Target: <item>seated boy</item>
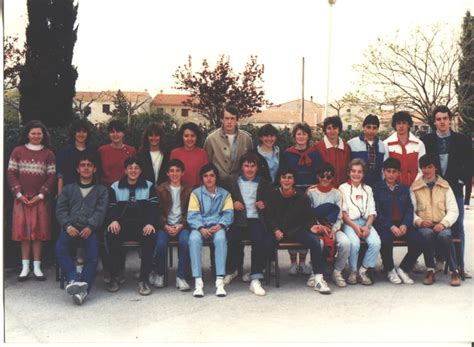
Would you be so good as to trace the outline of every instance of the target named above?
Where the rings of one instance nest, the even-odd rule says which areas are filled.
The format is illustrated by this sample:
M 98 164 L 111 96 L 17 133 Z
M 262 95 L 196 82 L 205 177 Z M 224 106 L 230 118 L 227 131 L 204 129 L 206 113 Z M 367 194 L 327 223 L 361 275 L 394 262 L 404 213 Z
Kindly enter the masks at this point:
M 109 292 L 115 292 L 120 289 L 118 278 L 121 269 L 122 249 L 122 243 L 126 241 L 139 241 L 141 249 L 141 261 L 138 290 L 140 295 L 149 295 L 151 290 L 148 284 L 148 277 L 150 273 L 155 245 L 155 232 L 158 222 L 159 211 L 156 190 L 152 182 L 146 181 L 141 175 L 142 171 L 141 164 L 135 156 L 125 159 L 124 165 L 125 169 L 125 176 L 112 184 L 109 190 L 109 206 L 108 221 L 110 221 L 105 237 L 109 260 L 111 275 L 111 279 L 106 288 Z
M 314 215 L 321 225 L 321 232 L 320 236 L 332 240 L 331 245 L 337 249 L 337 254 L 332 277 L 335 284 L 339 287 L 344 287 L 347 285 L 342 274 L 344 268 L 350 253 L 350 242 L 348 238 L 341 229 L 342 223 L 342 195 L 340 191 L 332 185 L 335 173 L 335 169 L 331 164 L 324 162 L 318 169 L 316 173 L 320 183 L 307 189 L 307 194 L 310 200 Z M 315 275 L 313 273 L 306 284 L 309 286 L 314 286 Z
M 381 182 L 376 183 L 374 187 L 374 198 L 377 212 L 377 216 L 374 225 L 381 239 L 381 255 L 384 268 L 391 283 L 396 284 L 404 283 L 413 285 L 414 281 L 407 275 L 412 269 L 418 256 L 422 253 L 424 240 L 419 232 L 413 228 L 413 205 L 410 198 L 410 192 L 408 187 L 399 183 L 401 164 L 399 160 L 395 158 L 387 158 L 382 165 L 384 178 Z M 393 241 L 396 239 L 403 239 L 407 241 L 408 245 L 408 251 L 397 270 L 395 268 L 393 257 Z
M 185 279 L 186 270 L 189 266 L 189 249 L 188 244 L 190 231 L 186 218 L 189 200 L 192 188 L 183 183 L 182 179 L 185 169 L 183 162 L 178 159 L 169 160 L 167 171 L 168 181 L 161 184 L 157 187 L 157 192 L 160 203 L 160 229 L 157 234 L 156 249 L 155 248 L 157 266 L 156 273 L 150 274 L 150 283 L 156 287 L 163 287 L 163 279 L 167 262 L 166 256 L 169 239 L 177 237 L 179 243 L 178 250 L 178 265 L 176 275 L 176 287 L 181 291 L 187 291 L 191 289 Z
M 435 262 L 434 257 L 437 245 L 440 251 L 444 256 L 452 273 L 450 285 L 455 286 L 460 286 L 461 282 L 458 269 L 452 237 L 451 227 L 456 221 L 459 215 L 458 208 L 454 194 L 447 181 L 440 177 L 436 165 L 436 156 L 429 154 L 421 157 L 419 163 L 423 175 L 413 183 L 411 187 L 411 197 L 414 208 L 414 224 L 425 239 L 428 244 L 424 251 L 425 264 L 427 268 L 427 273 L 423 283 L 430 286 L 435 280 Z
M 96 171 L 96 158 L 89 153 L 85 152 L 80 154 L 77 169 L 79 177 L 78 182 L 67 184 L 62 190 L 58 198 L 56 208 L 56 217 L 61 229 L 56 245 L 56 253 L 57 259 L 67 281 L 66 292 L 73 296 L 74 303 L 81 305 L 91 290 L 96 271 L 98 260 L 98 241 L 97 232 L 105 218 L 108 205 L 108 191 L 106 187 L 96 183 L 94 175 Z M 81 275 L 77 274 L 71 254 L 70 248 L 75 240 L 81 240 L 85 249 L 84 266 Z
M 248 151 L 240 160 L 241 174 L 236 178 L 232 179 L 229 185 L 229 189 L 234 203 L 234 222 L 227 233 L 228 245 L 227 270 L 228 275 L 224 279 L 225 284 L 229 283 L 238 275 L 238 266 L 244 263 L 241 254 L 241 241 L 247 239 L 251 240 L 251 256 L 250 291 L 257 295 L 261 296 L 265 295 L 265 291 L 262 287 L 260 281 L 263 277 L 263 271 L 267 257 L 264 246 L 264 239 L 267 235 L 265 226 L 264 211 L 265 207 L 268 202 L 268 196 L 272 189 L 270 183 L 266 181 L 261 177 L 257 175 L 259 160 L 257 154 Z

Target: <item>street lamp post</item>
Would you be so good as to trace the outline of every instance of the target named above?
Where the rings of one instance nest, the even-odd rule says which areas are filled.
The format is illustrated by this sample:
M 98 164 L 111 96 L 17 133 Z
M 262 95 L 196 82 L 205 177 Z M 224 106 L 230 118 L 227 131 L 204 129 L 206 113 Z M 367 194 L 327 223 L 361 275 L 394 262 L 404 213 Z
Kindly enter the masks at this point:
M 337 1 L 335 0 L 328 0 L 329 8 L 329 25 L 328 46 L 327 67 L 326 93 L 325 117 L 326 119 L 328 116 L 329 107 L 330 81 L 330 76 L 331 60 L 332 38 L 332 27 L 333 7 Z

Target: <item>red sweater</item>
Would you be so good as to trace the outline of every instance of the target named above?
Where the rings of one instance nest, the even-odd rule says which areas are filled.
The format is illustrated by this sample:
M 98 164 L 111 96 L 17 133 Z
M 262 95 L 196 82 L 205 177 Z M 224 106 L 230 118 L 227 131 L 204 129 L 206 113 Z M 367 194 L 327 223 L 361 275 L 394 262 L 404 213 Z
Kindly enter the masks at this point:
M 174 159 L 178 159 L 183 162 L 185 167 L 185 171 L 182 179 L 183 183 L 190 187 L 195 187 L 201 184 L 200 183 L 199 172 L 202 166 L 203 166 L 209 162 L 208 156 L 206 151 L 199 147 L 195 147 L 193 151 L 188 151 L 183 148 L 185 147 L 180 147 L 173 150 L 170 155 L 170 160 Z
M 339 138 L 339 146 L 337 147 L 330 146 L 330 145 L 325 135 L 324 138 L 315 144 L 314 146 L 321 155 L 323 161 L 331 164 L 335 169 L 335 176 L 332 184 L 337 188 L 341 184 L 347 182 L 347 176 L 346 172 L 348 165 L 350 161 L 350 149 L 346 142 Z
M 101 161 L 102 175 L 101 180 L 101 184 L 106 186 L 110 186 L 114 182 L 120 180 L 124 175 L 124 161 L 128 158 L 136 154 L 136 151 L 134 147 L 127 145 L 119 149 L 112 147 L 111 144 L 107 144 L 99 147 L 98 151 Z
M 9 161 L 7 173 L 8 183 L 14 196 L 19 192 L 30 198 L 39 194 L 45 195 L 51 192 L 55 181 L 55 157 L 53 152 L 49 149 L 44 148 L 38 151 L 28 149 L 24 144 L 15 148 L 12 153 Z

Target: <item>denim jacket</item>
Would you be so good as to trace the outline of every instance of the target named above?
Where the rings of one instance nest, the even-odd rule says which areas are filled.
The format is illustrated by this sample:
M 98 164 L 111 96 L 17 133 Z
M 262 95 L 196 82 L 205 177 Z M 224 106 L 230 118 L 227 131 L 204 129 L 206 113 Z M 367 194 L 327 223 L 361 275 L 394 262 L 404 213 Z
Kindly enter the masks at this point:
M 391 191 L 385 180 L 376 183 L 374 187 L 374 198 L 377 212 L 377 216 L 374 225 L 377 230 L 382 231 L 390 228 L 393 224 L 391 216 L 392 214 L 392 194 L 397 194 L 397 200 L 401 217 L 401 224 L 405 225 L 410 229 L 413 225 L 413 215 L 414 211 L 412 202 L 410 196 L 410 192 L 407 186 L 400 184 L 396 184 L 394 192 Z
M 198 230 L 202 227 L 209 227 L 218 224 L 222 225 L 223 229 L 227 230 L 232 223 L 234 215 L 232 198 L 229 192 L 223 188 L 217 186 L 214 197 L 211 195 L 204 186 L 200 186 L 191 193 L 188 209 L 188 222 L 192 230 Z

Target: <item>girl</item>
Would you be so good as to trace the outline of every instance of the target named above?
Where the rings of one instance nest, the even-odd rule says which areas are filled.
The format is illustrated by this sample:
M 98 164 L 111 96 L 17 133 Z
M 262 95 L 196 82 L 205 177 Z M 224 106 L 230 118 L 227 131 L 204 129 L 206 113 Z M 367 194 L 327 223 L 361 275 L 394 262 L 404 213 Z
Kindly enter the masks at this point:
M 144 129 L 142 140 L 142 145 L 139 150 L 137 156 L 142 165 L 142 175 L 146 180 L 151 182 L 155 185 L 158 185 L 166 181 L 167 181 L 166 168 L 169 158 L 169 154 L 163 150 L 164 146 L 164 132 L 162 127 L 156 122 L 152 122 Z

